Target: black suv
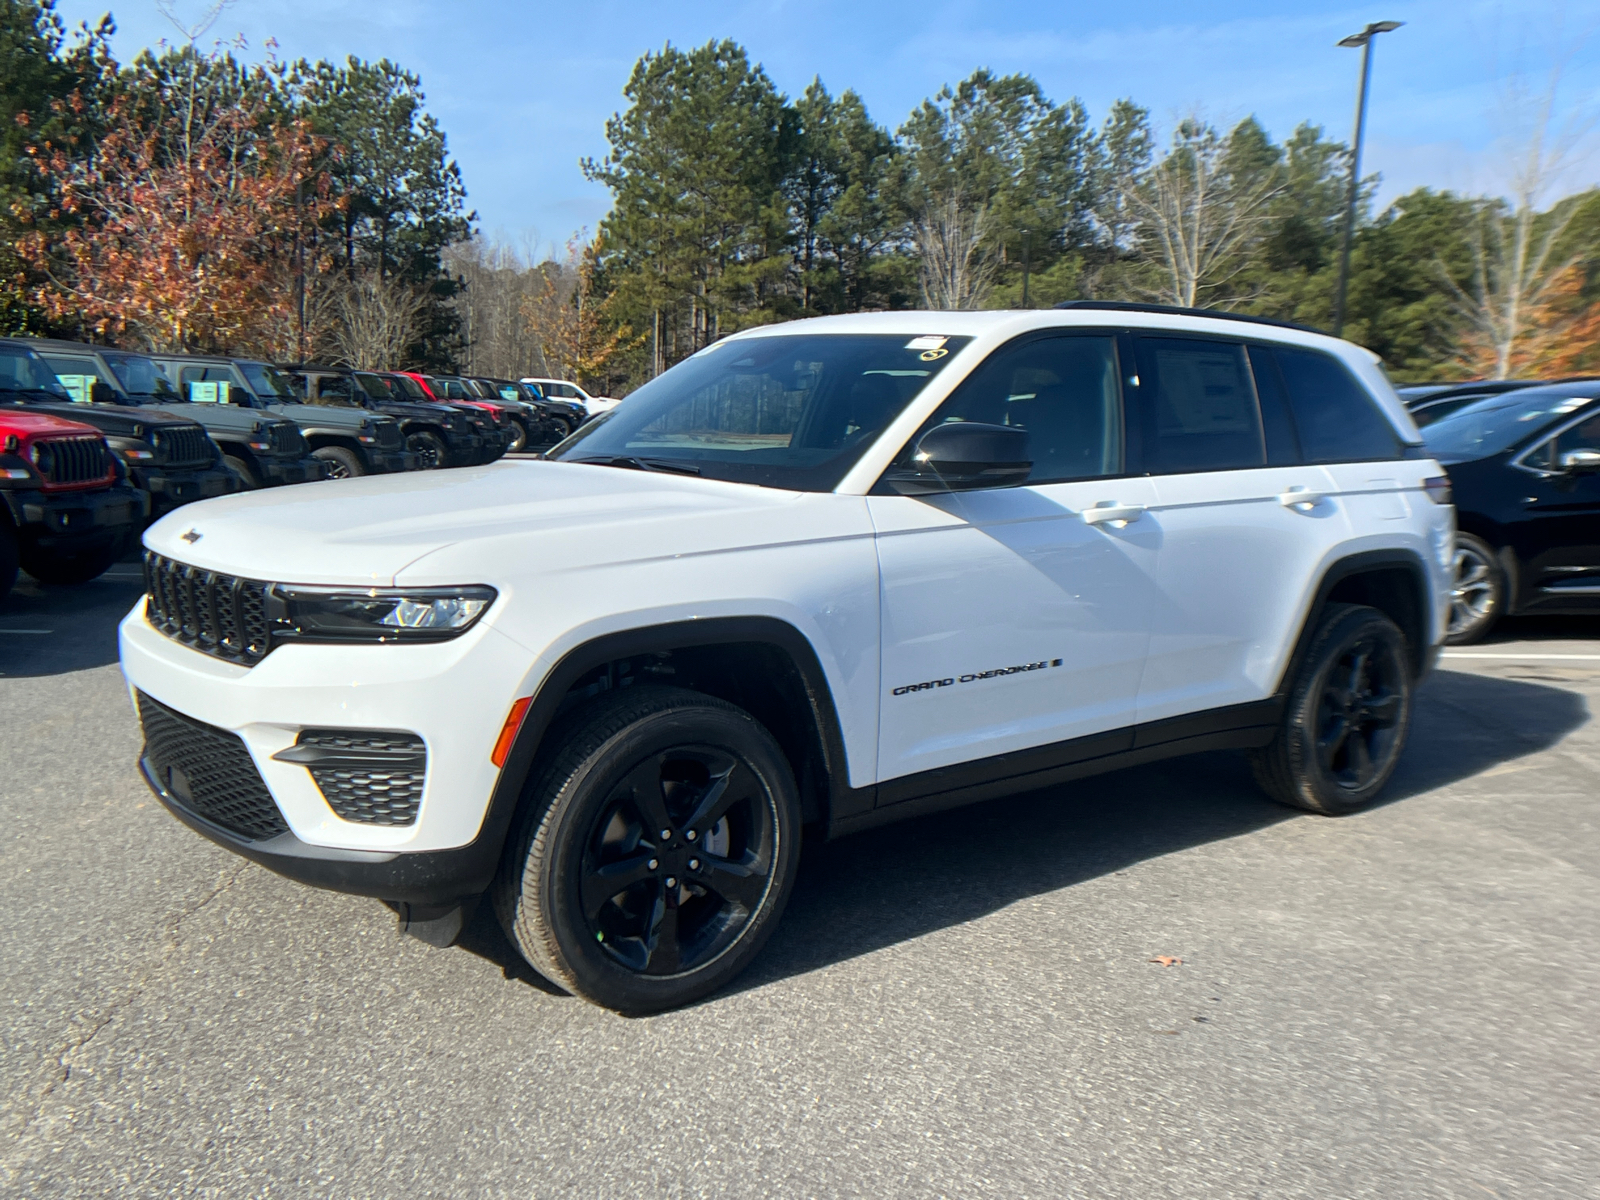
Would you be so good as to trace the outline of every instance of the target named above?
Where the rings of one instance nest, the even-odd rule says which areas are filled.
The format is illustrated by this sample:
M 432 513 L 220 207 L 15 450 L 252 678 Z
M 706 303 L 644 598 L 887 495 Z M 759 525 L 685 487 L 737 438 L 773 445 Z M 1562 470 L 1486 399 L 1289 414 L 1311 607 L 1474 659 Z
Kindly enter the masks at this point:
M 311 456 L 309 447 L 292 421 L 232 405 L 228 384 L 187 382 L 180 391 L 153 357 L 89 344 L 38 338 L 33 345 L 62 381 L 77 380 L 80 387 L 103 384 L 112 391 L 115 403 L 133 407 L 154 408 L 198 421 L 223 452 L 226 464 L 248 489 L 323 479 L 323 464 Z
M 391 416 L 400 422 L 405 449 L 417 455 L 421 469 L 434 469 L 472 464 L 480 459 L 484 444 L 474 424 L 463 414 L 448 407 L 415 403 L 396 399 L 385 382 L 372 373 L 342 367 L 317 364 L 296 364 L 280 366 L 306 401 L 315 404 L 348 405 Z
M 25 339 L 0 339 L 0 355 L 17 367 L 0 378 L 0 401 L 21 404 L 93 426 L 103 434 L 109 447 L 124 464 L 132 482 L 149 495 L 152 520 L 187 502 L 230 494 L 242 488 L 237 476 L 226 465 L 220 450 L 197 421 L 158 410 L 133 409 L 117 404 L 115 390 L 103 383 L 83 379 L 69 380 L 78 387 L 75 395 Z M 22 363 L 32 364 L 24 377 Z
M 1422 432 L 1429 452 L 1448 467 L 1457 511 L 1456 576 L 1449 639 L 1454 645 L 1479 640 L 1507 613 L 1600 613 L 1600 380 L 1522 388 L 1485 398 L 1426 427 Z

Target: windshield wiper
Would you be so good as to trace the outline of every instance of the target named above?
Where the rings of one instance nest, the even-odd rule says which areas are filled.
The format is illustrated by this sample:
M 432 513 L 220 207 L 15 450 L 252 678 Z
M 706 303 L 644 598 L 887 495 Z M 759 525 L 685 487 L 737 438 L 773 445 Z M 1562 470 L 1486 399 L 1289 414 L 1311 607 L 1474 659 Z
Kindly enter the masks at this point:
M 605 465 L 629 469 L 666 472 L 699 476 L 702 472 L 698 467 L 669 460 L 628 456 L 591 456 L 566 460 L 571 462 L 597 465 Z

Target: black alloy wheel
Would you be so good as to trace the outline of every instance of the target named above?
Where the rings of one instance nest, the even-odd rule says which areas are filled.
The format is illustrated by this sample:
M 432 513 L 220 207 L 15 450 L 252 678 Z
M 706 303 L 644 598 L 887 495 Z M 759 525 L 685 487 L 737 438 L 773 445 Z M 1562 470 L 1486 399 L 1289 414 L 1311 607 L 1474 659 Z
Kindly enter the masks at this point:
M 242 490 L 255 490 L 261 487 L 260 481 L 249 462 L 243 458 L 235 455 L 224 455 L 224 465 L 239 479 Z
M 1272 744 L 1251 754 L 1257 780 L 1266 792 L 1279 802 L 1327 815 L 1352 812 L 1373 800 L 1396 768 L 1409 729 L 1413 684 L 1405 636 L 1389 617 L 1370 607 L 1339 604 L 1328 606 L 1288 699 L 1283 726 Z
M 1479 641 L 1489 633 L 1504 610 L 1506 590 L 1505 575 L 1493 546 L 1472 534 L 1458 533 L 1456 537 L 1451 611 L 1446 641 L 1452 645 L 1463 645 Z
M 431 432 L 423 430 L 411 433 L 405 438 L 406 449 L 416 453 L 420 461 L 420 469 L 427 470 L 441 469 L 447 466 L 449 456 L 447 448 L 441 439 Z
M 510 428 L 511 437 L 506 447 L 505 453 L 521 452 L 528 444 L 529 438 L 527 426 L 520 417 L 506 416 L 506 420 Z
M 551 415 L 548 419 L 554 432 L 556 444 L 563 441 L 573 433 L 573 424 L 563 416 Z
M 604 1006 L 628 1013 L 653 1012 L 690 1002 L 724 985 L 746 965 L 771 933 L 792 883 L 799 842 L 798 803 L 791 771 L 770 734 L 745 712 L 713 698 L 679 689 L 643 686 L 605 697 L 545 740 L 562 749 L 545 767 L 510 843 L 496 892 L 496 908 L 508 933 L 535 969 L 561 986 Z
M 365 471 L 357 455 L 344 447 L 336 446 L 327 446 L 315 450 L 311 456 L 324 463 L 325 479 L 342 479 L 363 476 Z

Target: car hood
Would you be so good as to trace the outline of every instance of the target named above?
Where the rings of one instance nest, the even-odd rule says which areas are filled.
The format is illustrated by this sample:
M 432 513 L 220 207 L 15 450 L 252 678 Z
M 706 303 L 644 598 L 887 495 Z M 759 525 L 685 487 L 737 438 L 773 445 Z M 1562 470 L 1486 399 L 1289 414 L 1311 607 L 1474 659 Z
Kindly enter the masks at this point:
M 765 516 L 794 507 L 797 493 L 679 475 L 535 460 L 497 463 L 488 466 L 321 482 L 241 494 L 189 505 L 154 524 L 143 538 L 148 549 L 179 561 L 241 577 L 308 584 L 385 584 L 425 555 L 471 543 L 493 543 L 482 552 L 452 553 L 451 560 L 472 562 L 476 582 L 493 582 L 494 564 L 535 540 L 548 550 L 552 566 L 567 568 L 746 544 Z
M 198 423 L 187 418 L 152 407 L 136 407 L 65 401 L 58 404 L 30 405 L 29 410 L 47 412 L 91 425 L 108 436 L 136 437 L 135 428 L 141 426 L 147 429 L 157 426 L 190 426 Z
M 375 415 L 363 409 L 347 408 L 336 406 L 274 403 L 268 405 L 266 411 L 293 421 L 300 425 L 355 429 Z
M 258 425 L 274 423 L 272 415 L 267 413 L 234 405 L 213 404 L 174 403 L 170 404 L 149 404 L 142 406 L 142 411 L 159 411 L 191 419 L 210 429 L 243 432 L 249 432 Z

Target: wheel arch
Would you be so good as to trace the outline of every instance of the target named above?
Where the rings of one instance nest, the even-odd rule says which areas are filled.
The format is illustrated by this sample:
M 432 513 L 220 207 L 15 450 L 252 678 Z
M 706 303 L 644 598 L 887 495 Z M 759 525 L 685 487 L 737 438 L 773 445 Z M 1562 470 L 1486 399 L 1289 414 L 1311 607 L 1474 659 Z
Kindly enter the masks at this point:
M 1435 655 L 1431 634 L 1429 572 L 1419 554 L 1407 548 L 1365 551 L 1335 560 L 1324 570 L 1303 621 L 1296 643 L 1279 681 L 1275 694 L 1284 695 L 1300 669 L 1325 609 L 1332 603 L 1350 603 L 1367 605 L 1385 613 L 1406 634 L 1414 676 L 1420 680 L 1431 669 Z

